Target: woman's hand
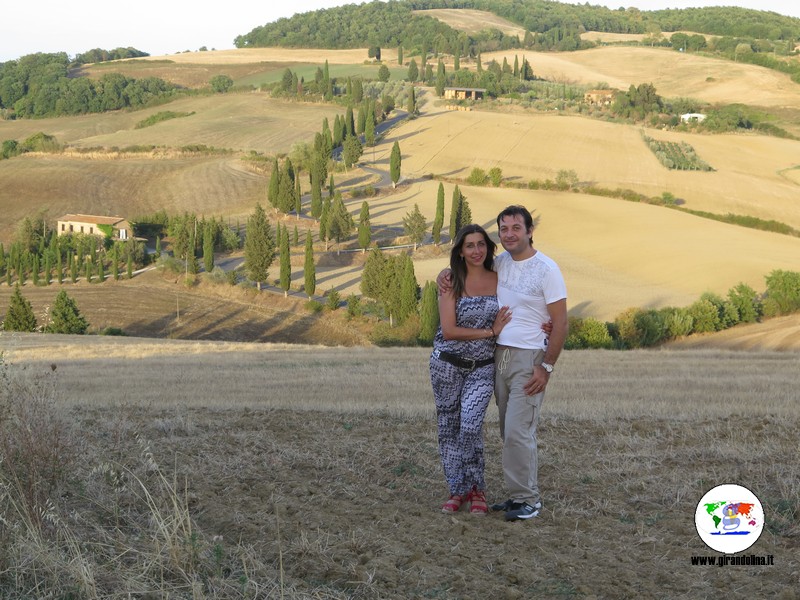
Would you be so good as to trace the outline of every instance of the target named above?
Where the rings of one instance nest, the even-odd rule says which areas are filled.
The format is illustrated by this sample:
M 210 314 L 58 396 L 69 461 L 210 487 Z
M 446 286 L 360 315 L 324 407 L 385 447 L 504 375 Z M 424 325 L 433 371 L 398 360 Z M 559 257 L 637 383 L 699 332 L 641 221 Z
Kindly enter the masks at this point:
M 545 336 L 549 338 L 550 334 L 552 333 L 553 327 L 553 323 L 552 319 L 546 322 L 542 323 L 541 327 L 545 334 Z
M 511 319 L 512 314 L 508 306 L 504 306 L 499 309 L 493 324 L 492 327 L 495 336 L 499 335 L 504 327 Z

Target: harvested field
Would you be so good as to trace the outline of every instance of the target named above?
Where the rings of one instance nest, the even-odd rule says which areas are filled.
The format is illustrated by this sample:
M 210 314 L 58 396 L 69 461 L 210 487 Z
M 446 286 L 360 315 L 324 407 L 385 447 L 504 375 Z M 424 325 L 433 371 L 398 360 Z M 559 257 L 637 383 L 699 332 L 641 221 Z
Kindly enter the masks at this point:
M 679 52 L 666 48 L 651 48 L 616 46 L 608 46 L 583 51 L 564 53 L 539 53 L 515 50 L 493 52 L 481 55 L 485 64 L 494 59 L 501 63 L 505 56 L 512 64 L 516 53 L 520 61 L 524 55 L 531 64 L 535 75 L 549 80 L 580 83 L 590 85 L 605 82 L 612 88 L 626 90 L 632 85 L 638 86 L 642 83 L 652 83 L 659 94 L 672 98 L 684 97 L 725 104 L 739 103 L 769 107 L 797 107 L 800 103 L 800 85 L 792 82 L 788 75 L 757 66 Z
M 489 29 L 496 29 L 509 36 L 517 36 L 520 40 L 524 39 L 525 29 L 505 19 L 487 11 L 467 9 L 428 9 L 412 11 L 418 15 L 432 17 L 445 23 L 454 29 L 473 34 Z
M 92 583 L 101 596 L 129 591 L 163 597 L 203 593 L 219 598 L 266 597 L 338 599 L 529 597 L 791 597 L 798 561 L 796 431 L 799 424 L 795 395 L 798 354 L 673 351 L 617 353 L 590 351 L 564 353 L 548 393 L 539 430 L 543 515 L 528 522 L 507 524 L 497 512 L 484 517 L 442 515 L 439 508 L 446 494 L 438 454 L 425 349 L 326 349 L 318 347 L 24 335 L 0 339 L 9 354 L 12 381 L 39 381 L 39 391 L 59 390 L 55 411 L 80 447 L 66 490 L 49 509 L 77 544 L 68 545 L 44 533 L 47 551 L 11 565 L 50 591 Z M 698 537 L 692 517 L 699 499 L 713 486 L 731 481 L 750 488 L 762 502 L 767 526 L 747 555 L 773 556 L 774 565 L 701 568 L 691 564 L 692 556 L 716 555 Z M 487 491 L 491 502 L 505 499 L 496 409 L 490 407 L 485 429 Z M 1 560 L 14 561 L 24 540 L 12 534 Z M 76 559 L 83 567 L 81 580 L 69 568 Z

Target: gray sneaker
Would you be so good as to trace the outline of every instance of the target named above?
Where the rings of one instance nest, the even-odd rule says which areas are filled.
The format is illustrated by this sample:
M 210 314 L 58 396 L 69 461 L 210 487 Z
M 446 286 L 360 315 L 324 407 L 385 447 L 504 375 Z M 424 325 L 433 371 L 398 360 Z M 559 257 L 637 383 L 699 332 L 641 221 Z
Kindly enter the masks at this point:
M 506 511 L 510 510 L 514 502 L 511 498 L 501 503 L 497 503 L 490 506 L 492 511 Z
M 517 502 L 512 502 L 511 506 L 505 513 L 505 520 L 508 521 L 529 519 L 538 516 L 542 508 L 542 503 L 539 501 L 532 505 L 526 502 L 519 503 Z

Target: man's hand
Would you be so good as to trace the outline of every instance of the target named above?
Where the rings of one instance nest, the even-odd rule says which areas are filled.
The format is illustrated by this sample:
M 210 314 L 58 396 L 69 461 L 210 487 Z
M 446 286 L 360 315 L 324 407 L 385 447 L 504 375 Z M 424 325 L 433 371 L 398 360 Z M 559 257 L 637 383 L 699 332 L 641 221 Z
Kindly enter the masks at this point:
M 436 281 L 438 288 L 439 295 L 444 295 L 448 293 L 452 290 L 452 272 L 450 268 L 444 268 L 437 277 Z
M 532 396 L 544 392 L 549 379 L 550 375 L 544 368 L 539 365 L 535 365 L 533 371 L 533 375 L 524 386 L 523 389 L 526 395 Z

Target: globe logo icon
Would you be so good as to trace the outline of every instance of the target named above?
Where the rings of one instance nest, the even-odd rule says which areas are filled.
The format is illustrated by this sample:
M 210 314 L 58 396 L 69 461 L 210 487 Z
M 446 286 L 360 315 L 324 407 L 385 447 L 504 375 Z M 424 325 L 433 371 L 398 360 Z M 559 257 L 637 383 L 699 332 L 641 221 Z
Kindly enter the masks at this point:
M 705 494 L 698 504 L 695 513 L 695 523 L 698 534 L 705 544 L 715 551 L 731 554 L 743 551 L 752 546 L 760 536 L 764 525 L 763 509 L 759 500 L 748 488 L 735 484 L 724 484 L 715 487 Z

